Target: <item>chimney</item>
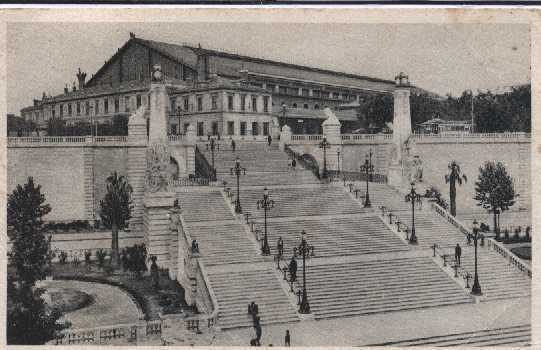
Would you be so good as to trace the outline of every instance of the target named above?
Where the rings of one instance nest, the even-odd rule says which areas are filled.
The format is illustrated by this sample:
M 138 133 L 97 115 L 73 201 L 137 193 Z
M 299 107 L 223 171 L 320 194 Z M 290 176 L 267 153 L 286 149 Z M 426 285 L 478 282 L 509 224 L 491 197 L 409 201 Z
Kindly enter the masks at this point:
M 74 93 L 77 89 L 75 83 L 75 81 L 73 83 L 72 90 Z
M 198 48 L 196 49 L 197 59 L 197 80 L 200 81 L 204 81 L 208 79 L 208 54 L 201 49 L 201 45 L 199 44 L 198 43 Z
M 79 91 L 83 89 L 85 84 L 85 80 L 87 75 L 84 71 L 83 73 L 79 67 L 78 72 L 76 75 L 78 80 Z
M 68 94 L 69 92 L 69 91 L 67 83 L 64 88 L 64 94 Z
M 45 91 L 44 93 L 43 91 L 42 100 L 46 100 L 47 98 Z

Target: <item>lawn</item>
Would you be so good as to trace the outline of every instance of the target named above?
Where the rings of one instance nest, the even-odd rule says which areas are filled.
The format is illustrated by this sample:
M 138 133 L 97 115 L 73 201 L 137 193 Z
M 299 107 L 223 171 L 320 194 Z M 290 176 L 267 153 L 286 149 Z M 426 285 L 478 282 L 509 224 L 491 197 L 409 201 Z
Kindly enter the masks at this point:
M 110 273 L 105 272 L 103 269 L 93 265 L 89 270 L 83 263 L 77 266 L 69 263 L 64 264 L 54 263 L 52 265 L 51 274 L 55 280 L 76 280 L 90 282 L 109 284 L 120 288 L 124 290 L 132 297 L 134 301 L 142 310 L 147 320 L 151 320 L 158 319 L 160 314 L 178 313 L 183 312 L 188 315 L 195 313 L 194 309 L 186 305 L 184 298 L 184 289 L 175 281 L 171 281 L 164 270 L 161 274 L 159 284 L 159 288 L 155 289 L 152 285 L 151 277 L 147 274 L 138 277 L 134 274 L 120 269 Z

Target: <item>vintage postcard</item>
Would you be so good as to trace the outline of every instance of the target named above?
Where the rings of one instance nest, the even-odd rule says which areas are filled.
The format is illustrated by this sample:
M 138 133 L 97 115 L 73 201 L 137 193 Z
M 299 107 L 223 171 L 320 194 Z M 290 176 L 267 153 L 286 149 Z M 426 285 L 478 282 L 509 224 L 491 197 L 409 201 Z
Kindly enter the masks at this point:
M 29 9 L 2 11 L 2 99 L 5 110 L 5 171 L 1 175 L 6 193 L 3 273 L 6 277 L 3 340 L 9 345 L 236 346 L 290 347 L 373 346 L 406 347 L 535 346 L 535 281 L 532 277 L 532 240 L 535 229 L 535 175 L 539 160 L 535 139 L 539 71 L 540 12 L 536 9 L 290 8 L 181 8 Z

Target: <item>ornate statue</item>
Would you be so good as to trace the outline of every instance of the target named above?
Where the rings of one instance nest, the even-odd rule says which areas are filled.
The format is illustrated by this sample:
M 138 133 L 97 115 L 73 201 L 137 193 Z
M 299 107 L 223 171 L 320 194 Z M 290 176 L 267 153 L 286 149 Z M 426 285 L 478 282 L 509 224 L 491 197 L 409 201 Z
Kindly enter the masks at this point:
M 157 64 L 153 66 L 152 79 L 153 82 L 162 82 L 163 80 L 163 75 L 161 66 L 158 64 Z
M 398 164 L 399 160 L 399 148 L 397 144 L 392 144 L 391 147 L 391 151 L 390 156 L 391 160 L 391 164 Z
M 411 166 L 411 179 L 409 179 L 413 182 L 422 182 L 423 180 L 423 170 L 422 161 L 417 154 L 413 158 Z
M 163 144 L 152 144 L 147 150 L 147 162 L 146 181 L 147 189 L 151 192 L 163 191 L 167 190 L 170 177 L 170 173 L 168 169 L 170 160 L 169 151 L 167 146 Z

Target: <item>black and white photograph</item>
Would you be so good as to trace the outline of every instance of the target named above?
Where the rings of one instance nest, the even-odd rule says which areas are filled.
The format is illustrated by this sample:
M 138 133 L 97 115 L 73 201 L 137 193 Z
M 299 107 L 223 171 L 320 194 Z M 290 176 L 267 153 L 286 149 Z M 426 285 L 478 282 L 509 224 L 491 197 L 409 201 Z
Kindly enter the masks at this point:
M 323 22 L 321 9 L 228 9 L 221 13 L 209 9 L 207 21 L 200 16 L 206 9 L 171 9 L 164 21 L 146 9 L 109 10 L 107 20 L 88 20 L 96 9 L 74 9 L 56 16 L 38 11 L 4 23 L 6 123 L 6 304 L 5 332 L 7 345 L 311 347 L 352 346 L 425 347 L 536 346 L 532 339 L 532 178 L 532 95 L 532 25 L 507 11 L 500 20 L 461 21 L 460 13 L 448 20 L 429 21 L 418 15 L 415 24 L 399 9 L 379 11 L 380 23 L 358 8 L 341 17 L 331 11 Z

